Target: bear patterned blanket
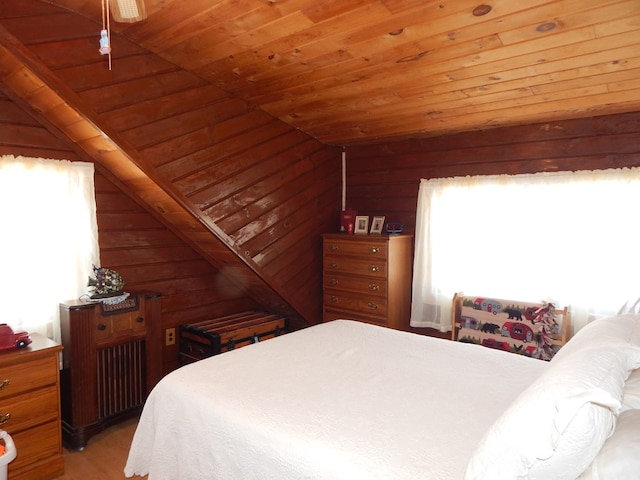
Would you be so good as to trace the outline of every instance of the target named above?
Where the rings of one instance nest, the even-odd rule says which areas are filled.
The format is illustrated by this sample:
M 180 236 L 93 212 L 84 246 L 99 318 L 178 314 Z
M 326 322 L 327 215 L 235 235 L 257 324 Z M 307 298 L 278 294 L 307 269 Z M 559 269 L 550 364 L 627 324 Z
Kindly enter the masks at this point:
M 566 341 L 565 334 L 568 330 L 568 309 L 559 310 L 551 303 L 540 302 L 534 303 L 473 296 L 457 296 L 454 302 L 458 302 L 458 306 L 453 308 L 456 313 L 454 334 L 459 342 L 471 343 L 549 361 Z

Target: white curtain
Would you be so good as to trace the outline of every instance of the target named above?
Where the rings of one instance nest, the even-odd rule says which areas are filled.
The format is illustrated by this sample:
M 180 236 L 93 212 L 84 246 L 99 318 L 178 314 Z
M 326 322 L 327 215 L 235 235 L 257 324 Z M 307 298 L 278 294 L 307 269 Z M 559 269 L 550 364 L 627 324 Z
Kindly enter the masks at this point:
M 451 330 L 451 301 L 455 293 L 537 302 L 542 300 L 553 301 L 558 307 L 571 306 L 574 333 L 594 317 L 616 313 L 625 302 L 640 297 L 640 237 L 636 210 L 640 204 L 640 168 L 598 171 L 546 173 L 509 176 L 505 175 L 421 180 L 418 198 L 411 326 L 430 327 L 444 331 Z
M 94 189 L 94 166 L 90 163 L 17 157 L 0 155 L 0 223 L 2 230 L 0 237 L 0 291 L 2 296 L 1 323 L 7 323 L 14 329 L 40 333 L 55 340 L 60 341 L 59 303 L 79 296 L 88 291 L 87 280 L 92 271 L 92 264 L 99 265 L 98 236 Z

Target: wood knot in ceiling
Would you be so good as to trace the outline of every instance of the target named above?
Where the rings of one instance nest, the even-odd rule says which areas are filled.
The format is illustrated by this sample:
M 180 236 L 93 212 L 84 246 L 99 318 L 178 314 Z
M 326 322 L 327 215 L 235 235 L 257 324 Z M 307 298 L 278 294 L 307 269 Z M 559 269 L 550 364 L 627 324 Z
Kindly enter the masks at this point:
M 401 58 L 396 62 L 399 63 L 404 63 L 413 62 L 417 61 L 421 59 L 429 53 L 428 51 L 424 51 L 414 55 L 408 56 Z
M 536 31 L 540 32 L 541 33 L 545 33 L 553 30 L 557 27 L 557 23 L 553 21 L 549 21 L 551 22 L 546 22 L 541 24 L 536 27 Z
M 472 12 L 474 16 L 478 17 L 483 16 L 489 13 L 492 9 L 491 5 L 482 4 L 474 8 Z

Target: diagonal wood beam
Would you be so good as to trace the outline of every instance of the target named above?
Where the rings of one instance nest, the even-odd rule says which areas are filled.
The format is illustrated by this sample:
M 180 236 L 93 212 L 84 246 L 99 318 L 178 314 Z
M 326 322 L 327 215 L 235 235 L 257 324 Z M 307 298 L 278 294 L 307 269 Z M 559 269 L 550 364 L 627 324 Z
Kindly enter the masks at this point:
M 290 317 L 294 324 L 305 325 L 303 309 L 296 309 L 288 303 L 280 292 L 262 276 L 259 268 L 234 248 L 233 241 L 221 229 L 179 192 L 160 178 L 135 148 L 127 142 L 118 134 L 101 125 L 97 114 L 78 95 L 65 85 L 4 27 L 0 24 L 0 81 L 5 92 L 12 100 L 24 107 L 56 135 L 71 142 L 80 156 L 101 166 L 131 195 L 152 214 L 220 271 L 224 273 L 247 295 L 270 310 Z

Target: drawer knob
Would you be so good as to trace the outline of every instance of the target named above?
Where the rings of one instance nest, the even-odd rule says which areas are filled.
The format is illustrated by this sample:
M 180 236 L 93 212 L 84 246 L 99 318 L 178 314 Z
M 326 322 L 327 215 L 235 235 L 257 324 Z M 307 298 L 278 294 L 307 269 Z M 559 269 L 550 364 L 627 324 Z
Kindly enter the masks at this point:
M 329 297 L 329 300 L 334 303 L 338 302 L 338 297 L 333 295 Z
M 378 291 L 380 289 L 379 285 L 375 284 L 369 284 L 368 287 L 369 290 L 374 291 Z
M 144 317 L 140 316 L 136 318 L 136 322 L 139 323 L 143 323 L 144 321 Z
M 330 264 L 331 268 L 337 268 L 338 264 L 335 262 L 331 262 Z
M 99 323 L 101 324 L 98 324 L 97 328 L 99 329 L 97 330 L 103 331 L 107 329 L 107 325 L 103 323 Z
M 377 272 L 379 269 L 380 268 L 375 265 L 370 265 L 369 268 L 370 271 L 373 272 Z
M 0 412 L 0 425 L 4 425 L 11 417 L 11 414 L 9 413 L 4 414 Z
M 338 283 L 337 279 L 333 278 L 331 279 L 330 279 L 328 283 L 332 286 L 334 286 L 338 284 Z
M 370 247 L 370 252 L 374 254 L 379 252 L 379 247 L 375 247 L 374 245 L 374 247 Z
M 334 244 L 331 244 L 330 249 L 334 251 L 337 251 L 338 249 L 338 245 Z
M 0 381 L 0 390 L 4 389 L 6 387 L 10 384 L 10 380 L 8 379 L 4 379 Z
M 367 304 L 368 308 L 375 310 L 378 308 L 377 304 L 370 302 Z

